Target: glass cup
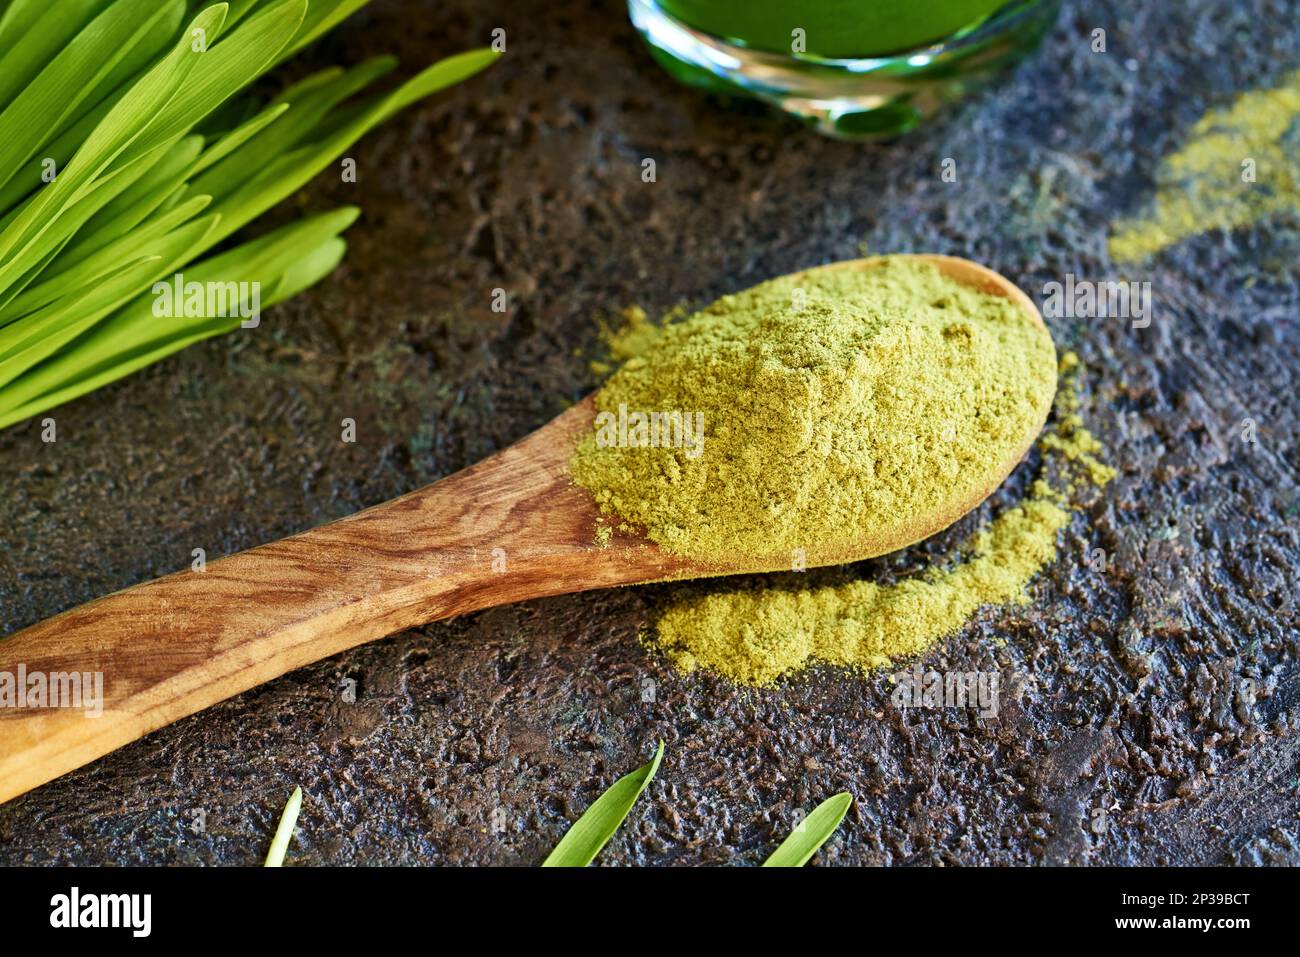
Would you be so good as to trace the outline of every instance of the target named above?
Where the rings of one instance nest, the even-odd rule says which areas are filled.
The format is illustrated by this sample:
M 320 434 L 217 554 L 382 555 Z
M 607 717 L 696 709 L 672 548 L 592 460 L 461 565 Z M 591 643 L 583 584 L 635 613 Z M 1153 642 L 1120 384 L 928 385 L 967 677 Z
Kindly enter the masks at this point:
M 904 133 L 951 102 L 980 87 L 1031 52 L 1057 18 L 1058 0 L 763 0 L 628 0 L 630 17 L 657 61 L 679 81 L 714 92 L 754 97 L 809 122 L 823 133 L 846 139 L 878 138 Z

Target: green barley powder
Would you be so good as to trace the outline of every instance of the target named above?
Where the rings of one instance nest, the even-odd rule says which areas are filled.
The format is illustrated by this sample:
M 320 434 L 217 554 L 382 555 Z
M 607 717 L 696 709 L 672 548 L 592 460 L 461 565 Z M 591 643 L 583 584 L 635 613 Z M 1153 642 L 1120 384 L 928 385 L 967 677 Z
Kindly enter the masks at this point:
M 815 271 L 762 283 L 640 338 L 640 353 L 628 358 L 595 397 L 601 413 L 676 411 L 703 421 L 702 448 L 602 446 L 594 432 L 583 439 L 571 463 L 574 479 L 592 492 L 605 515 L 637 528 L 669 552 L 706 562 L 738 555 L 786 555 L 794 549 L 850 545 L 862 529 L 905 534 L 916 518 L 980 490 L 990 474 L 1028 444 L 1051 405 L 1056 383 L 1056 358 L 1049 334 L 1009 299 L 977 291 L 947 278 L 929 263 L 907 257 L 884 257 L 875 268 Z

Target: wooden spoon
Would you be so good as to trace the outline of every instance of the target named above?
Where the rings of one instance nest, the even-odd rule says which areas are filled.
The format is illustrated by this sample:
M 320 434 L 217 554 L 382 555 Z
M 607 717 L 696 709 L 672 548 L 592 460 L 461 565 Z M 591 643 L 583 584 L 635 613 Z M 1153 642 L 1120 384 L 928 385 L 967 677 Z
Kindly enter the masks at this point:
M 551 595 L 661 580 L 788 569 L 789 554 L 739 556 L 712 566 L 666 553 L 641 536 L 617 536 L 606 549 L 592 545 L 598 510 L 590 494 L 570 481 L 568 464 L 579 439 L 594 421 L 594 403 L 590 397 L 518 443 L 442 481 L 333 523 L 209 563 L 204 572 L 180 572 L 108 595 L 0 640 L 0 673 L 103 673 L 103 713 L 96 718 L 76 708 L 0 708 L 0 803 L 170 723 L 294 669 L 400 630 L 488 607 Z M 945 528 L 991 493 L 1020 461 L 1044 423 L 1039 421 L 1026 431 L 1022 445 L 969 500 L 957 501 L 889 540 L 865 534 L 857 545 L 808 555 L 810 566 L 861 559 L 896 550 Z M 1041 325 L 1041 318 L 1030 299 L 1001 275 L 965 259 L 923 255 L 954 280 L 1012 299 Z M 870 269 L 878 258 L 832 264 L 819 269 Z

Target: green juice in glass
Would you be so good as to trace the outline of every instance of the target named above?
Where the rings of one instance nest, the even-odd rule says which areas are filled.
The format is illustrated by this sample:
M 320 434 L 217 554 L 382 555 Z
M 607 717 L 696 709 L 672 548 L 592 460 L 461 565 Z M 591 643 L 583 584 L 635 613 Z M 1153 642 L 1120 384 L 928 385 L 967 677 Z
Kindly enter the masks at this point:
M 979 21 L 1005 4 L 1007 0 L 802 0 L 661 0 L 660 6 L 682 22 L 716 36 L 729 38 L 755 49 L 776 52 L 790 50 L 795 29 L 803 29 L 808 53 L 827 58 L 854 58 L 875 56 L 915 48 L 948 36 Z
M 631 19 L 660 65 L 681 82 L 716 92 L 757 98 L 811 123 L 822 132 L 842 138 L 867 138 L 904 133 L 946 105 L 989 81 L 1034 48 L 1055 19 L 1060 0 L 627 0 Z

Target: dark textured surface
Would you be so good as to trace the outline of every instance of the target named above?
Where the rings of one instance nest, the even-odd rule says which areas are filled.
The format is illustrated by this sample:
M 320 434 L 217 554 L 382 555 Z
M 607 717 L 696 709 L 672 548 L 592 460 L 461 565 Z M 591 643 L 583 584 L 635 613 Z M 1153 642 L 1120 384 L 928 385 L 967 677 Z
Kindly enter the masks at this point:
M 635 640 L 672 587 L 573 596 L 495 610 L 394 637 L 302 670 L 166 729 L 0 808 L 0 863 L 257 863 L 293 784 L 307 792 L 292 863 L 537 863 L 591 798 L 666 740 L 664 768 L 601 863 L 756 863 L 815 801 L 844 788 L 859 799 L 821 863 L 1300 863 L 1300 625 L 1297 621 L 1297 215 L 1187 240 L 1146 266 L 1117 271 L 1105 257 L 1109 222 L 1141 208 L 1158 162 L 1207 108 L 1278 79 L 1300 62 L 1293 3 L 1222 2 L 1069 4 L 1044 50 L 1009 82 L 940 123 L 892 145 L 831 143 L 756 108 L 721 108 L 658 73 L 614 4 L 378 2 L 291 69 L 392 50 L 409 69 L 508 29 L 510 53 L 495 69 L 403 115 L 357 146 L 358 184 L 321 179 L 300 197 L 308 210 L 357 201 L 365 208 L 344 266 L 322 286 L 275 310 L 256 333 L 211 341 L 56 412 L 60 441 L 44 446 L 33 423 L 0 432 L 0 631 L 8 632 L 108 591 L 186 566 L 196 546 L 214 557 L 323 522 L 439 478 L 526 434 L 590 388 L 598 320 L 633 302 L 653 312 L 860 251 L 943 251 L 987 262 L 1031 291 L 1067 273 L 1152 280 L 1157 319 L 1144 331 L 1115 320 L 1055 321 L 1053 333 L 1088 365 L 1083 413 L 1121 475 L 1062 537 L 1061 557 L 1020 609 L 990 609 L 931 658 L 935 667 L 1033 675 L 1025 694 L 987 721 L 966 710 L 897 711 L 887 684 L 821 671 L 761 693 L 670 672 Z M 1011 488 L 932 542 L 859 569 L 883 579 L 919 567 L 1011 500 Z M 1110 53 L 1092 55 L 1086 37 L 1096 25 L 1109 29 Z M 357 444 L 338 442 L 342 417 L 358 420 Z M 510 290 L 509 313 L 490 311 L 491 289 Z M 942 158 L 958 160 L 959 183 L 939 181 Z M 658 183 L 640 182 L 644 156 L 657 159 Z M 1094 547 L 1113 558 L 1104 569 L 1083 563 Z M 1258 422 L 1258 443 L 1239 440 L 1244 419 Z M 342 699 L 343 678 L 357 680 L 356 703 Z

